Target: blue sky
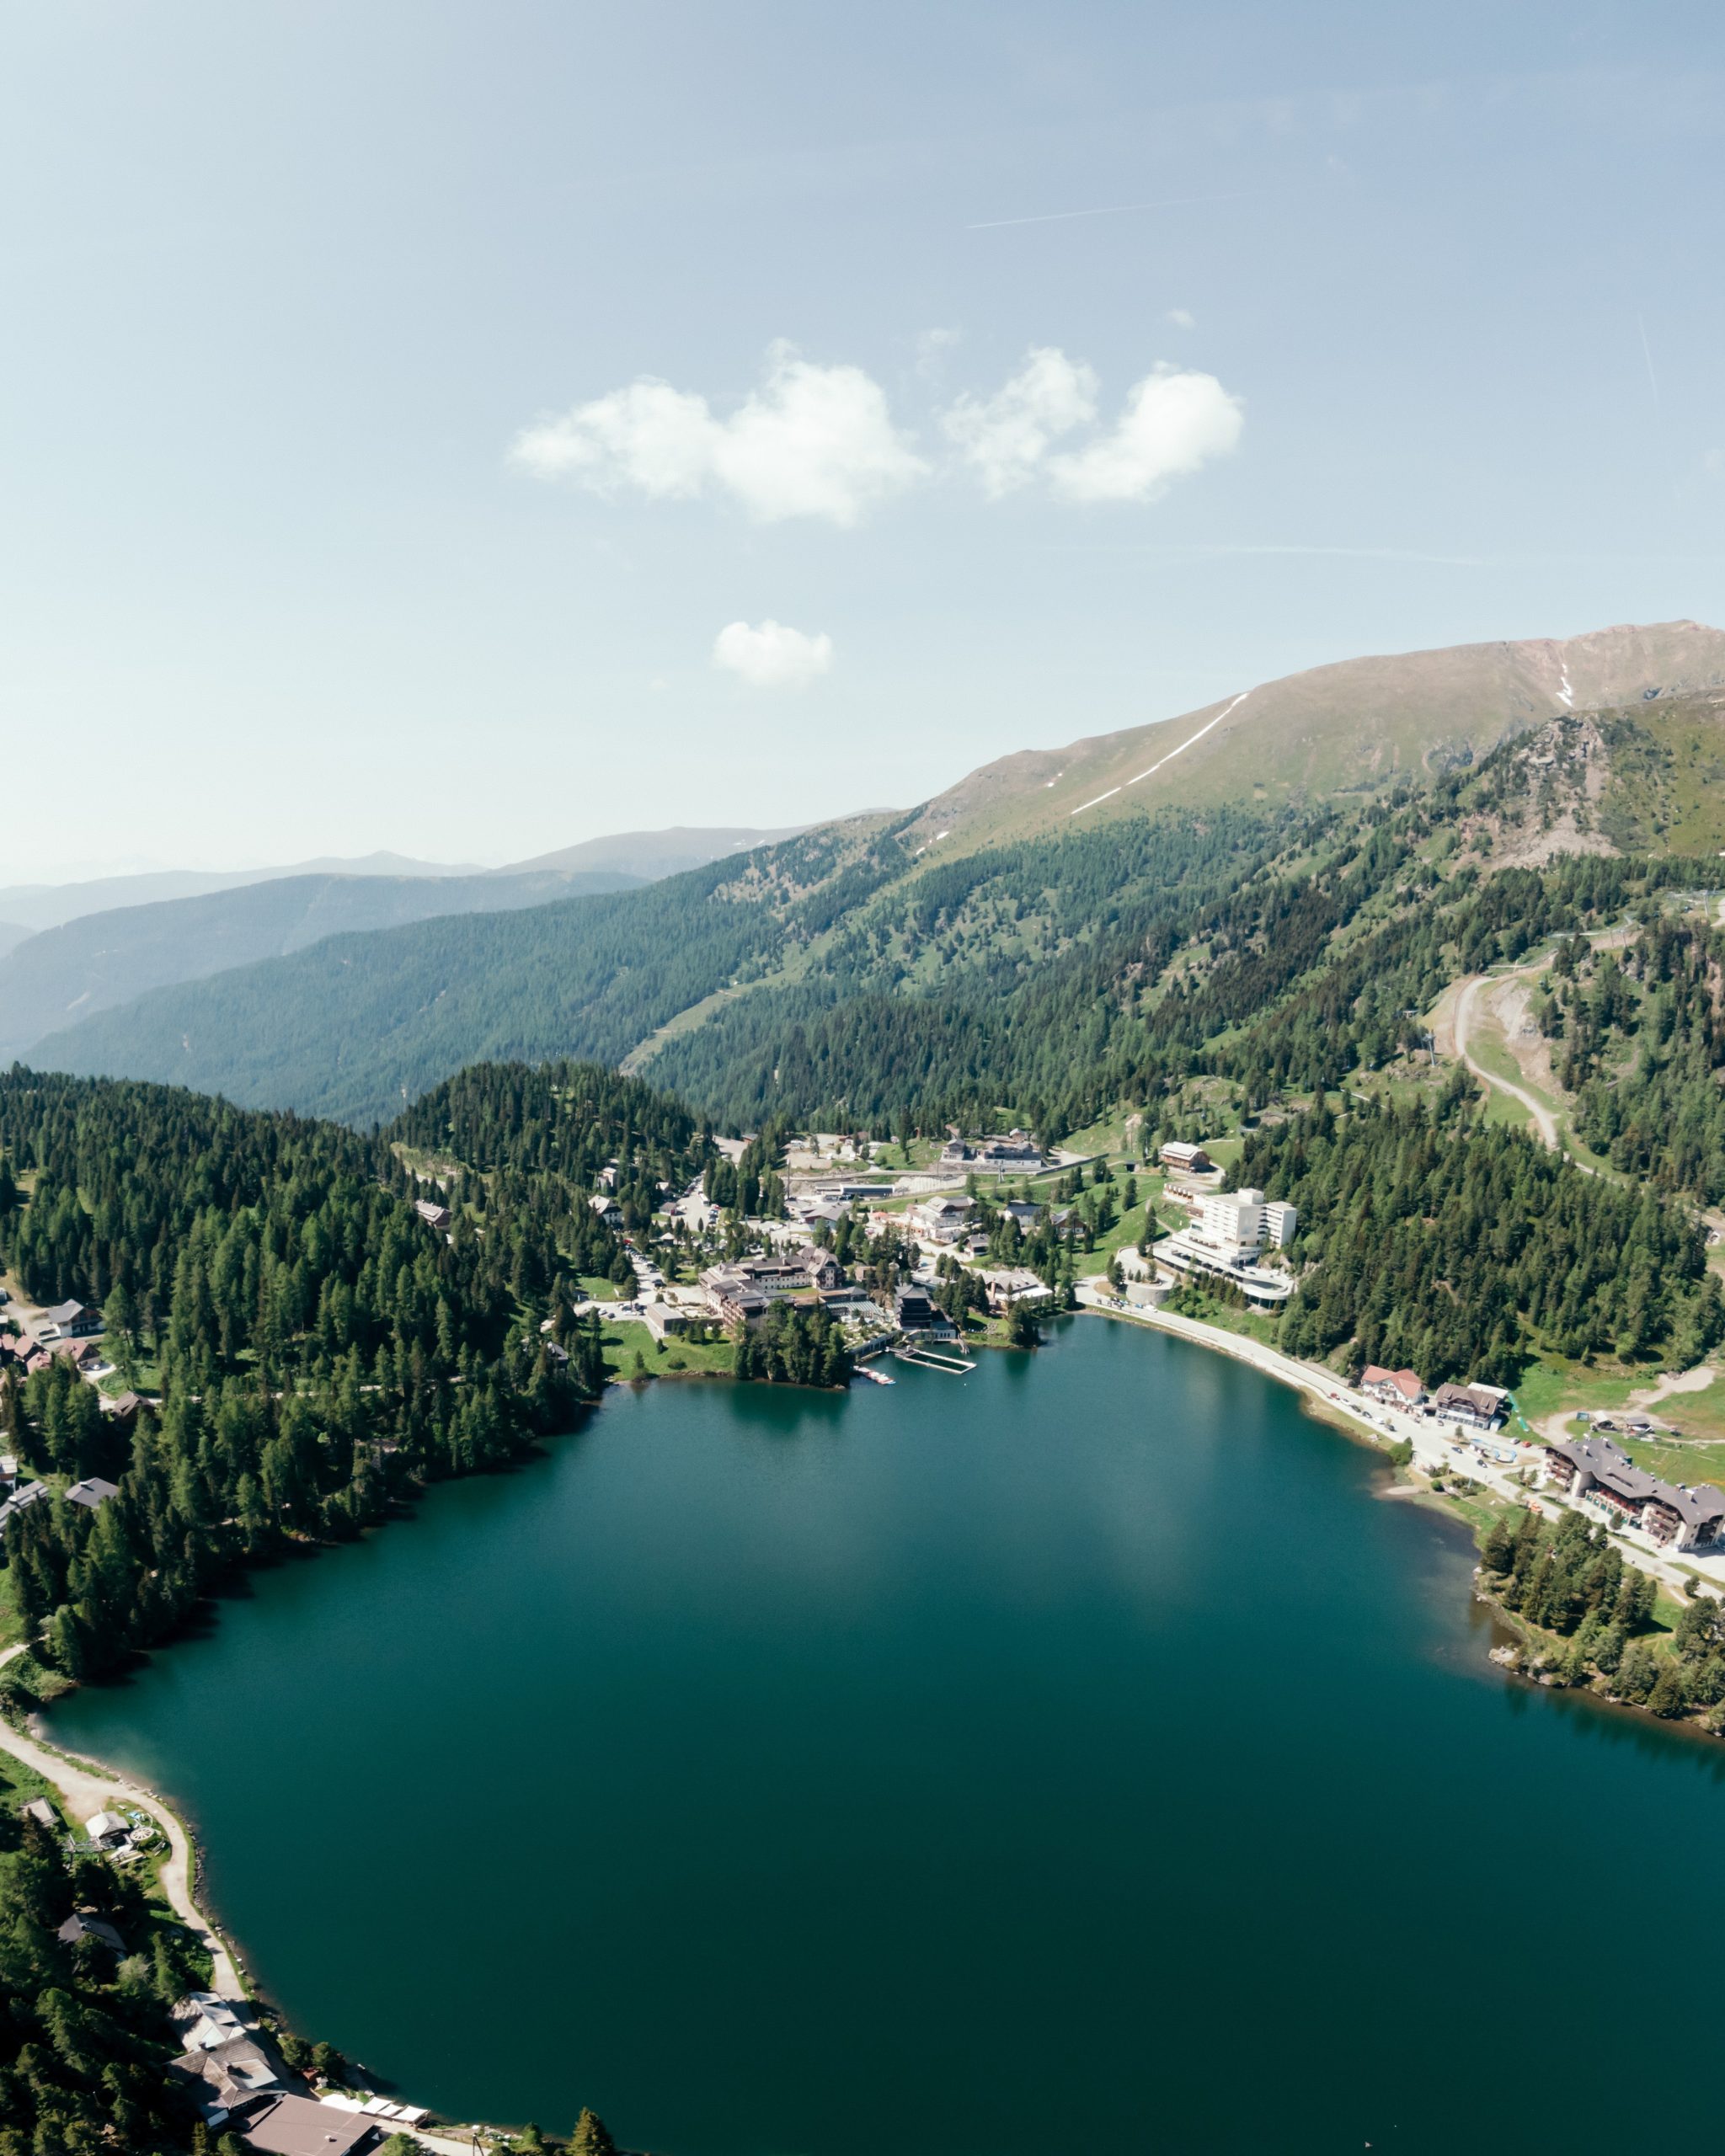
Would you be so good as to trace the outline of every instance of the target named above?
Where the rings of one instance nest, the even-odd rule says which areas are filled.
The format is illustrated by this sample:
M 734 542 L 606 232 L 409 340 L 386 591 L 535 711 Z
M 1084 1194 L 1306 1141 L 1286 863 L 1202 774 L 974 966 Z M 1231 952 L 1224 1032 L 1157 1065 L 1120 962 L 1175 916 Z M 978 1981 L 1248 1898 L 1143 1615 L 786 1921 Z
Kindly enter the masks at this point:
M 1719 284 L 1725 65 L 1719 11 L 1697 6 L 985 6 L 369 4 L 57 4 L 0 8 L 0 256 L 8 304 L 0 355 L 0 731 L 19 767 L 67 782 L 8 817 L 0 881 L 152 861 L 236 866 L 378 846 L 497 862 L 604 830 L 673 822 L 782 822 L 919 798 L 990 756 L 1172 715 L 1264 678 L 1357 652 L 1585 630 L 1612 621 L 1725 617 L 1725 296 Z

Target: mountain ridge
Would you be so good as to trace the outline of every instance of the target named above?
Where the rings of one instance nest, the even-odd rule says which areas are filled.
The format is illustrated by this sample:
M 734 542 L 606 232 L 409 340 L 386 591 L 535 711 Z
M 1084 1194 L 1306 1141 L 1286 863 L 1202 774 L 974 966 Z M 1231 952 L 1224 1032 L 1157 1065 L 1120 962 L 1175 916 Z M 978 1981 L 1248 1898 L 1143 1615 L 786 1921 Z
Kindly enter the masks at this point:
M 1690 782 L 1725 740 L 1725 697 L 1669 696 L 1671 675 L 1725 677 L 1725 634 L 1696 624 L 1669 625 L 1340 664 L 1211 706 L 1201 743 L 1176 723 L 1081 743 L 1092 767 L 1066 773 L 1066 799 L 1029 802 L 1021 758 L 1003 787 L 975 773 L 964 817 L 953 804 L 966 783 L 905 814 L 852 817 L 633 892 L 351 936 L 143 997 L 36 1043 L 33 1059 L 74 1070 L 175 1081 L 256 1105 L 285 1105 L 365 1123 L 473 1059 L 580 1055 L 645 1068 L 699 1100 L 769 1103 L 775 1072 L 793 1068 L 808 1099 L 837 1098 L 845 1059 L 873 1053 L 855 1032 L 866 1024 L 882 1054 L 942 1063 L 961 989 L 982 1057 L 993 1034 L 983 1006 L 1062 967 L 1083 971 L 1091 940 L 1167 919 L 1167 892 L 1214 893 L 1337 814 L 1360 815 L 1396 791 L 1433 793 L 1550 716 L 1551 702 L 1610 682 L 1612 741 L 1599 798 L 1579 804 L 1592 850 L 1679 849 L 1678 818 L 1699 835 L 1712 813 Z M 1202 755 L 1253 694 L 1268 711 L 1279 758 Z M 1151 734 L 1163 767 L 1192 760 L 1178 786 L 1132 786 Z M 1681 707 L 1689 733 L 1664 743 L 1648 714 Z M 1084 1027 L 1086 1005 L 1053 999 L 1047 1022 Z M 1117 987 L 1104 973 L 1086 993 L 1107 1001 Z M 741 1091 L 729 1072 L 764 1073 Z

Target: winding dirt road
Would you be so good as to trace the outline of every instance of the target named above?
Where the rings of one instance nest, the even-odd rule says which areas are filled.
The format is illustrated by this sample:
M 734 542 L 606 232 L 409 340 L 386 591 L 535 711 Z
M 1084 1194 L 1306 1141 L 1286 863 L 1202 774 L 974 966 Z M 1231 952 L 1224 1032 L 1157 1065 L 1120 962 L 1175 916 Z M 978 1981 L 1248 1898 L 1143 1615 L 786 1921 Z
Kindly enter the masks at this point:
M 1551 1109 L 1528 1091 L 1484 1068 L 1469 1050 L 1470 1031 L 1479 1016 L 1477 1006 L 1479 992 L 1493 981 L 1514 979 L 1514 974 L 1491 976 L 1480 974 L 1469 979 L 1463 985 L 1456 1001 L 1454 1022 L 1456 1053 L 1469 1070 L 1489 1087 L 1517 1101 L 1529 1111 L 1545 1145 L 1554 1151 L 1564 1151 L 1555 1117 Z

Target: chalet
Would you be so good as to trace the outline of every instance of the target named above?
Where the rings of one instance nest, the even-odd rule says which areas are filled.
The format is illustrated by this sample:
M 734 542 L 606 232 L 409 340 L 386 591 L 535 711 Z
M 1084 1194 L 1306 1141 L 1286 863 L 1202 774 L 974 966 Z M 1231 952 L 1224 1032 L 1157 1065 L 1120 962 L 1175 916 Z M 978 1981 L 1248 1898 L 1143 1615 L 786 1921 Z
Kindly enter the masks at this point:
M 43 1312 L 40 1332 L 44 1339 L 87 1337 L 99 1333 L 104 1327 L 100 1314 L 76 1301 L 68 1299 Z
M 209 2125 L 219 2127 L 264 2094 L 280 2090 L 283 2073 L 252 2033 L 243 2031 L 210 2047 L 191 2047 L 171 2061 L 167 2071 L 190 2086 L 189 2091 Z
M 58 1821 L 51 1804 L 46 1798 L 38 1798 L 30 1801 L 21 1807 L 23 1816 L 32 1819 L 51 1833 L 57 1832 Z
M 1714 1486 L 1673 1486 L 1637 1467 L 1610 1440 L 1592 1434 L 1579 1440 L 1563 1438 L 1550 1440 L 1543 1463 L 1546 1481 L 1573 1501 L 1615 1525 L 1637 1528 L 1663 1549 L 1685 1550 L 1712 1547 L 1725 1540 L 1725 1494 Z
M 591 1207 L 606 1226 L 615 1228 L 622 1225 L 623 1217 L 621 1209 L 608 1193 L 599 1193 L 592 1196 L 590 1202 Z
M 118 1486 L 102 1478 L 91 1476 L 71 1486 L 65 1492 L 67 1502 L 93 1511 L 109 1499 L 119 1493 Z
M 1037 1303 L 1051 1299 L 1053 1291 L 1028 1268 L 1007 1267 L 977 1269 L 977 1277 L 984 1284 L 991 1314 L 1002 1315 L 1016 1303 Z
M 1411 1369 L 1392 1371 L 1375 1364 L 1367 1364 L 1359 1380 L 1359 1389 L 1368 1396 L 1390 1406 L 1410 1410 L 1421 1405 L 1427 1395 L 1423 1382 Z
M 1159 1157 L 1162 1166 L 1176 1171 L 1192 1173 L 1209 1172 L 1215 1165 L 1201 1145 L 1171 1140 L 1161 1144 Z
M 230 2116 L 229 2131 L 238 2132 L 248 2148 L 273 2156 L 364 2156 L 378 2147 L 386 2129 L 377 2120 L 307 2097 L 285 2093 L 264 2095 Z
M 102 1350 L 93 1339 L 65 1337 L 54 1339 L 47 1343 L 47 1353 L 51 1359 L 67 1363 L 81 1374 L 89 1374 L 105 1366 Z
M 103 1919 L 81 1913 L 73 1913 L 58 1929 L 56 1936 L 61 1943 L 73 1945 L 88 1938 L 121 1956 L 126 1952 L 124 1942 L 119 1932 Z
M 926 1290 L 908 1283 L 897 1288 L 895 1297 L 893 1321 L 901 1331 L 948 1341 L 956 1337 L 958 1329 L 948 1315 L 935 1304 Z
M 129 1838 L 131 1825 L 121 1814 L 104 1809 L 85 1821 L 85 1833 L 91 1842 L 104 1849 L 116 1849 Z
M 969 1230 L 975 1201 L 961 1193 L 934 1195 L 911 1208 L 907 1217 L 911 1230 L 920 1239 L 943 1244 L 958 1241 Z
M 763 1320 L 773 1298 L 753 1285 L 747 1273 L 740 1267 L 713 1267 L 704 1271 L 701 1278 L 713 1312 L 727 1326 L 751 1326 Z
M 1504 1406 L 1507 1394 L 1500 1389 L 1476 1384 L 1466 1385 L 1447 1383 L 1439 1387 L 1428 1403 L 1424 1412 L 1439 1419 L 1487 1432 L 1498 1428 L 1506 1418 Z
M 33 1481 L 19 1486 L 0 1506 L 0 1530 L 31 1506 L 48 1498 L 51 1494 L 49 1485 L 41 1481 Z
M 452 1216 L 448 1208 L 433 1200 L 419 1199 L 414 1202 L 414 1209 L 419 1218 L 438 1232 L 447 1232 L 451 1226 Z
M 941 1166 L 1001 1174 L 1037 1171 L 1046 1165 L 1047 1156 L 1042 1146 L 1027 1133 L 1016 1129 L 1004 1136 L 967 1140 L 954 1134 L 939 1156 Z

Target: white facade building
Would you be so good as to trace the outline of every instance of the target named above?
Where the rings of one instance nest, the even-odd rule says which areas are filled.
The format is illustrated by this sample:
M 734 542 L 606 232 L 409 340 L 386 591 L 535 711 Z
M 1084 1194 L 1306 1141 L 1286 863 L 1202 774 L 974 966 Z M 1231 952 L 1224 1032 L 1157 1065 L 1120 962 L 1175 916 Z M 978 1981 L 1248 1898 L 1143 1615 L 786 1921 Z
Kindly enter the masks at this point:
M 1238 1191 L 1206 1196 L 1198 1208 L 1191 1233 L 1196 1240 L 1215 1250 L 1253 1257 L 1268 1244 L 1284 1248 L 1292 1239 L 1297 1223 L 1297 1209 L 1283 1202 L 1266 1202 L 1262 1190 L 1248 1187 Z

